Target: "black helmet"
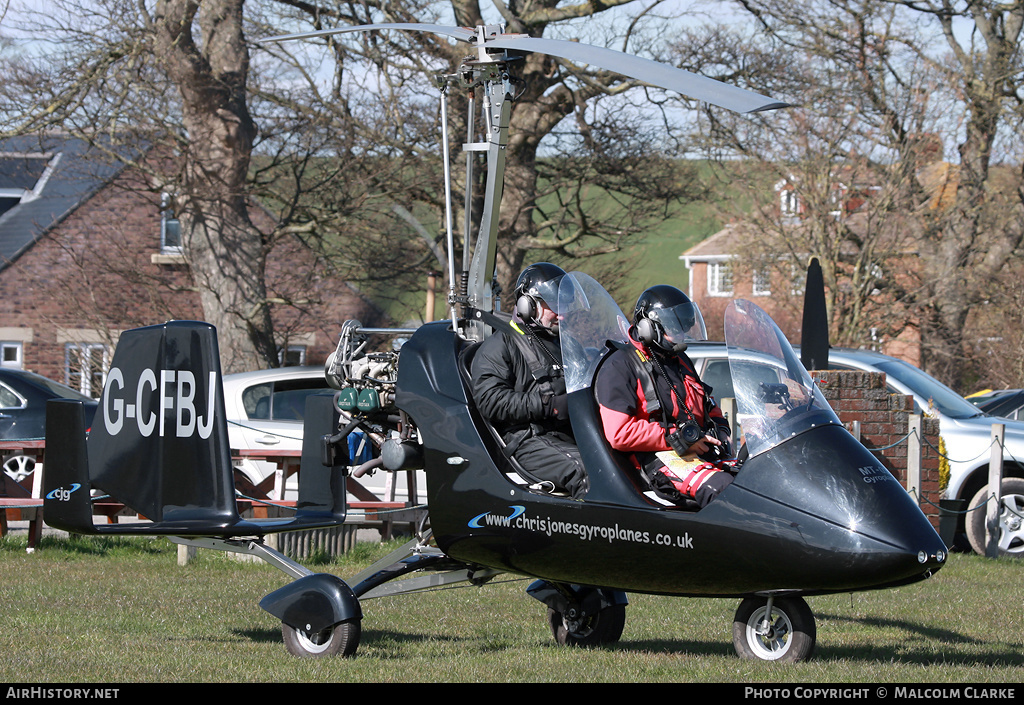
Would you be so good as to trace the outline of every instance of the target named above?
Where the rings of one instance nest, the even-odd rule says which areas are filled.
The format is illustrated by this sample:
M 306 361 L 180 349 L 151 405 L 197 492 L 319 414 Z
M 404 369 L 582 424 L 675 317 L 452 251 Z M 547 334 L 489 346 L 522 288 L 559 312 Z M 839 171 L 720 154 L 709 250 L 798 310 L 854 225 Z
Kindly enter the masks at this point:
M 699 308 L 679 289 L 666 285 L 656 285 L 645 290 L 637 300 L 634 310 L 632 331 L 636 340 L 648 347 L 664 353 L 678 354 L 685 350 L 688 341 L 707 340 L 706 329 Z
M 518 277 L 514 291 L 516 302 L 516 311 L 526 324 L 534 323 L 539 312 L 538 307 L 542 301 L 550 310 L 558 312 L 558 295 L 559 283 L 565 272 L 559 266 L 546 262 L 532 264 L 525 268 Z

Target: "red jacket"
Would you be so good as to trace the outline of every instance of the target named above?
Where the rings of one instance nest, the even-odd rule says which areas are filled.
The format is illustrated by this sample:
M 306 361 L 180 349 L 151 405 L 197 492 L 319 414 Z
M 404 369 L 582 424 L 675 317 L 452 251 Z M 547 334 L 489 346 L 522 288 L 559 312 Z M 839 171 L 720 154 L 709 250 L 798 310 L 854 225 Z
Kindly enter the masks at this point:
M 627 355 L 639 355 L 643 361 L 647 357 L 640 343 L 631 340 L 635 349 L 616 349 L 601 364 L 594 386 L 605 437 L 614 449 L 629 453 L 657 452 L 671 449 L 665 438 L 665 428 L 655 419 L 651 418 L 642 382 Z M 710 388 L 705 388 L 688 358 L 678 357 L 663 362 L 662 366 L 675 388 L 684 398 L 690 416 L 707 431 L 714 425 L 728 436 L 729 426 L 721 410 L 710 396 Z M 654 377 L 660 399 L 667 405 L 671 403 L 672 407 L 670 419 L 684 420 L 689 415 L 680 409 L 680 401 L 656 366 Z

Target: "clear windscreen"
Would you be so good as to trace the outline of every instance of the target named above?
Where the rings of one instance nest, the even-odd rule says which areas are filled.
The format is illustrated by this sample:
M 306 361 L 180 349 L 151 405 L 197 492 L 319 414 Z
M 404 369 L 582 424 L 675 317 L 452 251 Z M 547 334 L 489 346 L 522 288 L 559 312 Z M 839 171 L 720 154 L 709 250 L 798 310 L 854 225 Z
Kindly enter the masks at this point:
M 841 423 L 805 369 L 788 341 L 769 316 L 755 304 L 745 300 L 735 300 L 726 308 L 725 329 L 730 369 L 737 408 L 737 419 L 750 455 L 761 453 L 808 429 L 823 425 Z
M 579 272 L 571 272 L 561 278 L 559 294 L 559 328 L 566 384 L 568 393 L 591 386 L 598 363 L 611 349 L 608 341 L 628 342 L 629 321 L 607 291 L 590 276 Z

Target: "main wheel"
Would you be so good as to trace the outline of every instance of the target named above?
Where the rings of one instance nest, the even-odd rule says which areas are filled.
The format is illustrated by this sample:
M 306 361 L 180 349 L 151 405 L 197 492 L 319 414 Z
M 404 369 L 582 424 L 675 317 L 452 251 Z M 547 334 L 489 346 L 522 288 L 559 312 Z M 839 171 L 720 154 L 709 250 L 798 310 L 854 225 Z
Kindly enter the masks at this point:
M 1000 556 L 1024 558 L 1024 526 L 1021 521 L 1024 514 L 1024 478 L 1005 478 L 1002 483 L 999 502 L 997 535 L 996 540 Z M 986 484 L 974 497 L 970 503 L 965 523 L 968 540 L 975 553 L 986 556 L 986 524 L 988 512 L 987 501 L 993 501 Z
M 548 608 L 548 621 L 553 636 L 558 645 L 579 646 L 597 646 L 616 642 L 620 639 L 625 623 L 625 605 L 612 605 L 592 615 L 574 619 L 552 608 Z
M 347 657 L 354 655 L 359 643 L 361 631 L 360 621 L 357 619 L 335 624 L 319 632 L 308 632 L 282 623 L 282 632 L 285 645 L 291 655 L 301 657 L 316 657 L 340 655 Z
M 773 600 L 771 614 L 767 615 L 767 598 L 747 598 L 742 601 L 735 614 L 733 626 L 733 639 L 736 652 L 742 658 L 782 662 L 798 662 L 810 658 L 816 642 L 816 629 L 813 614 L 804 600 L 798 597 L 780 597 Z

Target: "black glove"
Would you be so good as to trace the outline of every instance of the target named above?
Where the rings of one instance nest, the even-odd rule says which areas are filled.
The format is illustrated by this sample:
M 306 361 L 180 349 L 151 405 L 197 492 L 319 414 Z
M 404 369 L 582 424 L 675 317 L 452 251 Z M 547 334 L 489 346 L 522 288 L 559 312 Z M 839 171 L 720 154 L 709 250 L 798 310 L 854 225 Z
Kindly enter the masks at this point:
M 551 415 L 561 419 L 568 419 L 569 415 L 568 410 L 567 394 L 561 394 L 559 395 L 553 395 L 550 400 Z

